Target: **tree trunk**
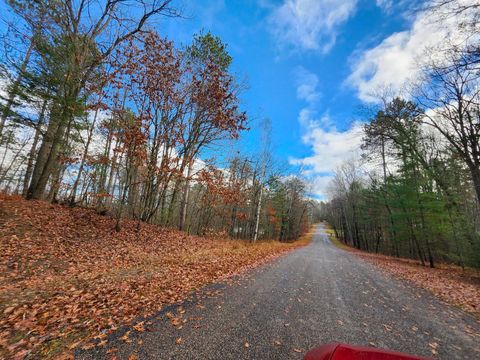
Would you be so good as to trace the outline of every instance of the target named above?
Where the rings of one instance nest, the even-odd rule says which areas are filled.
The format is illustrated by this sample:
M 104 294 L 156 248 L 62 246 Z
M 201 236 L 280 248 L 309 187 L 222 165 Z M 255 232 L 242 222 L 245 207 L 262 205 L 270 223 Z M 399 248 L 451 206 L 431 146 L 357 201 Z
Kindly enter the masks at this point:
M 37 155 L 37 158 L 33 170 L 29 188 L 27 192 L 27 198 L 29 199 L 33 198 L 40 199 L 43 195 L 44 188 L 39 190 L 39 182 L 47 163 L 56 137 L 59 131 L 61 120 L 58 111 L 58 107 L 54 105 L 50 115 L 50 120 L 44 137 Z
M 39 199 L 43 197 L 48 181 L 53 172 L 58 164 L 58 157 L 64 142 L 64 138 L 67 130 L 69 121 L 71 121 L 70 116 L 64 116 L 61 120 L 56 133 L 53 139 L 53 142 L 45 162 L 45 164 L 38 178 L 38 180 L 31 192 L 31 197 L 35 199 Z
M 63 176 L 66 167 L 60 164 L 57 164 L 53 172 L 52 177 L 50 189 L 47 197 L 47 201 L 54 203 L 58 203 L 58 195 L 60 188 L 61 184 L 61 180 Z
M 77 190 L 81 177 L 88 153 L 89 148 L 93 134 L 93 132 L 97 118 L 98 112 L 98 108 L 95 112 L 91 127 L 90 127 L 87 139 L 78 172 L 77 176 L 71 191 L 70 202 L 70 206 L 73 206 L 75 203 L 76 194 Z
M 260 220 L 261 204 L 262 203 L 263 187 L 261 183 L 260 184 L 259 197 L 258 199 L 256 211 L 255 225 L 253 237 L 253 242 L 256 242 L 258 237 L 259 224 Z
M 38 143 L 40 136 L 40 129 L 43 124 L 45 117 L 47 102 L 48 101 L 44 100 L 41 111 L 36 128 L 35 129 L 35 133 L 31 149 L 30 150 L 23 184 L 23 188 L 22 195 L 26 197 L 27 195 L 28 189 L 32 175 L 34 161 L 36 157 L 36 151 Z
M 473 183 L 475 188 L 476 195 L 478 204 L 480 204 L 480 164 L 474 164 L 470 166 L 470 170 L 472 178 Z
M 108 181 L 105 188 L 105 193 L 109 195 L 106 202 L 106 208 L 111 207 L 114 194 L 114 179 L 117 173 L 117 152 L 114 151 L 114 154 L 111 163 L 109 175 L 108 177 Z M 116 141 L 115 148 L 118 144 L 118 138 Z M 101 209 L 102 211 L 105 209 Z
M 189 163 L 187 173 L 187 177 L 185 180 L 184 193 L 183 197 L 180 211 L 180 215 L 179 230 L 183 231 L 185 227 L 187 211 L 189 196 L 190 189 L 189 184 L 193 163 L 192 159 Z

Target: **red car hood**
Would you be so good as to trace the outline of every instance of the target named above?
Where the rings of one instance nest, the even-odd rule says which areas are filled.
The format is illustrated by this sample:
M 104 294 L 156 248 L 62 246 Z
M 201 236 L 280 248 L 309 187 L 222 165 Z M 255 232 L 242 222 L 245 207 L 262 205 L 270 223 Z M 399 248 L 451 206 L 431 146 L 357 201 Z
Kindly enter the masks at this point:
M 379 349 L 368 347 L 353 346 L 348 344 L 334 343 L 330 343 L 311 350 L 305 355 L 304 360 L 427 360 L 428 358 L 410 355 L 392 351 Z

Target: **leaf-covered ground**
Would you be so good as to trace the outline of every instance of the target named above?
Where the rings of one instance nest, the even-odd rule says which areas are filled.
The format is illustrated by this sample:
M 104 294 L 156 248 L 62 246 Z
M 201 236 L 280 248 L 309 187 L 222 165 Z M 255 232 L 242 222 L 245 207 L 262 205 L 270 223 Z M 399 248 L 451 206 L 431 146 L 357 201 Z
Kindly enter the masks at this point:
M 145 224 L 137 232 L 137 222 L 126 220 L 120 233 L 114 231 L 114 221 L 111 217 L 97 215 L 93 210 L 67 207 L 13 197 L 0 194 L 0 357 L 42 357 L 53 358 L 71 350 L 93 336 L 100 336 L 143 315 L 151 314 L 164 306 L 184 298 L 192 291 L 205 285 L 258 265 L 297 247 L 304 245 L 306 240 L 294 243 L 260 242 L 254 244 L 233 240 L 220 240 L 190 236 L 180 232 Z
M 333 230 L 329 227 L 326 231 L 329 235 L 332 242 L 338 247 L 352 252 L 367 261 L 381 268 L 396 277 L 412 282 L 418 286 L 430 291 L 446 302 L 462 307 L 466 311 L 471 313 L 480 320 L 480 271 L 468 268 L 464 269 L 458 266 L 443 264 L 437 264 L 435 268 L 425 267 L 418 261 L 402 258 L 398 258 L 361 251 L 348 246 L 335 238 Z
M 463 270 L 457 266 L 442 264 L 438 264 L 436 268 L 423 267 L 420 263 L 413 260 L 396 258 L 382 255 L 363 252 L 356 250 L 351 250 L 357 255 L 369 262 L 381 268 L 391 274 L 399 278 L 413 282 L 414 284 L 430 291 L 446 302 L 462 307 L 466 311 L 473 313 L 476 317 L 480 319 L 480 272 L 472 269 L 467 269 Z

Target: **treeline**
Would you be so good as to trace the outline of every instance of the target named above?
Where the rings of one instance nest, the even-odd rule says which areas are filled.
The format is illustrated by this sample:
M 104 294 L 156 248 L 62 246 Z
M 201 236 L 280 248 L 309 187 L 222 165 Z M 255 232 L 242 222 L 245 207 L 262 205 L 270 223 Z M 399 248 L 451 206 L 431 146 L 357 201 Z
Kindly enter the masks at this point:
M 438 261 L 456 263 L 461 265 L 480 266 L 480 238 L 478 234 L 478 201 L 476 197 L 473 179 L 463 158 L 438 134 L 422 126 L 426 114 L 414 103 L 397 98 L 387 104 L 385 110 L 379 111 L 369 124 L 365 126 L 363 145 L 368 166 L 374 167 L 380 162 L 380 171 L 370 171 L 365 176 L 365 165 L 354 161 L 347 162 L 338 169 L 330 188 L 331 200 L 323 206 L 324 215 L 332 225 L 337 235 L 350 245 L 364 250 L 420 260 L 424 264 L 432 266 Z
M 388 101 L 379 97 L 380 106 L 364 127 L 363 162 L 349 161 L 338 169 L 330 188 L 330 201 L 322 206 L 323 215 L 332 225 L 337 235 L 350 245 L 363 250 L 416 259 L 433 267 L 437 261 L 454 263 L 464 266 L 480 267 L 480 86 L 480 52 L 477 21 L 480 6 L 468 7 L 456 2 L 440 3 L 431 8 L 432 15 L 439 11 L 444 16 L 461 14 L 466 22 L 458 25 L 467 33 L 467 41 L 450 46 L 424 65 L 421 84 L 417 84 L 409 100 L 394 98 Z
M 8 21 L 2 65 L 3 90 L 0 125 L 0 188 L 7 193 L 21 194 L 27 198 L 67 203 L 71 206 L 87 206 L 116 217 L 118 231 L 124 217 L 157 224 L 176 227 L 196 234 L 219 233 L 238 238 L 276 238 L 284 241 L 298 238 L 312 221 L 313 207 L 305 198 L 305 184 L 297 178 L 286 177 L 276 171 L 268 148 L 269 124 L 265 123 L 263 141 L 256 156 L 249 158 L 243 155 L 215 157 L 221 146 L 238 138 L 241 132 L 247 130 L 247 114 L 241 110 L 239 96 L 244 87 L 230 72 L 232 59 L 221 39 L 208 32 L 195 35 L 189 46 L 179 47 L 147 26 L 152 19 L 180 15 L 169 1 L 107 1 L 101 2 L 56 0 L 26 1 L 9 0 L 8 4 L 13 18 Z

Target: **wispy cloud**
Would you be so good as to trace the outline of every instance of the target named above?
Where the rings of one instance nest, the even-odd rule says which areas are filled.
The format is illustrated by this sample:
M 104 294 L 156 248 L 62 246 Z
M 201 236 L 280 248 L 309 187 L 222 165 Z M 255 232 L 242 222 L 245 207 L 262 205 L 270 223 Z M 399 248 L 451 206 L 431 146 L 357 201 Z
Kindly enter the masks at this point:
M 225 0 L 211 0 L 207 1 L 197 2 L 192 2 L 190 6 L 192 11 L 195 15 L 195 17 L 201 24 L 205 28 L 210 28 L 218 19 L 218 14 L 225 9 Z
M 339 31 L 339 27 L 349 19 L 355 11 L 358 0 L 285 0 L 280 6 L 273 8 L 268 20 L 269 28 L 281 49 L 289 48 L 305 50 L 319 50 L 325 53 L 329 52 L 335 43 Z
M 297 96 L 300 99 L 306 101 L 309 105 L 313 105 L 317 102 L 320 97 L 320 93 L 318 90 L 319 80 L 317 75 L 307 70 L 304 67 L 300 66 L 296 69 Z
M 390 11 L 392 8 L 394 4 L 394 1 L 392 0 L 376 0 L 376 5 L 380 7 L 381 8 L 386 11 Z
M 304 101 L 306 104 L 300 111 L 298 117 L 299 122 L 305 129 L 314 126 L 320 126 L 325 127 L 331 125 L 331 120 L 327 111 L 322 116 L 318 116 L 319 99 L 323 96 L 318 88 L 320 83 L 318 76 L 314 73 L 301 66 L 298 66 L 295 71 L 296 84 L 297 88 L 296 87 L 297 98 Z
M 320 81 L 317 75 L 302 67 L 298 67 L 295 72 L 297 89 L 297 97 L 305 102 L 305 106 L 299 111 L 298 120 L 302 127 L 304 134 L 302 138 L 303 143 L 311 149 L 311 155 L 301 158 L 290 158 L 289 162 L 293 165 L 298 166 L 302 169 L 302 174 L 311 182 L 313 194 L 321 198 L 325 196 L 327 187 L 332 178 L 336 168 L 360 150 L 360 145 L 364 129 L 360 123 L 356 123 L 349 129 L 345 131 L 338 131 L 328 111 L 323 111 L 320 116 L 318 109 L 320 105 L 319 101 L 321 94 L 318 88 Z

